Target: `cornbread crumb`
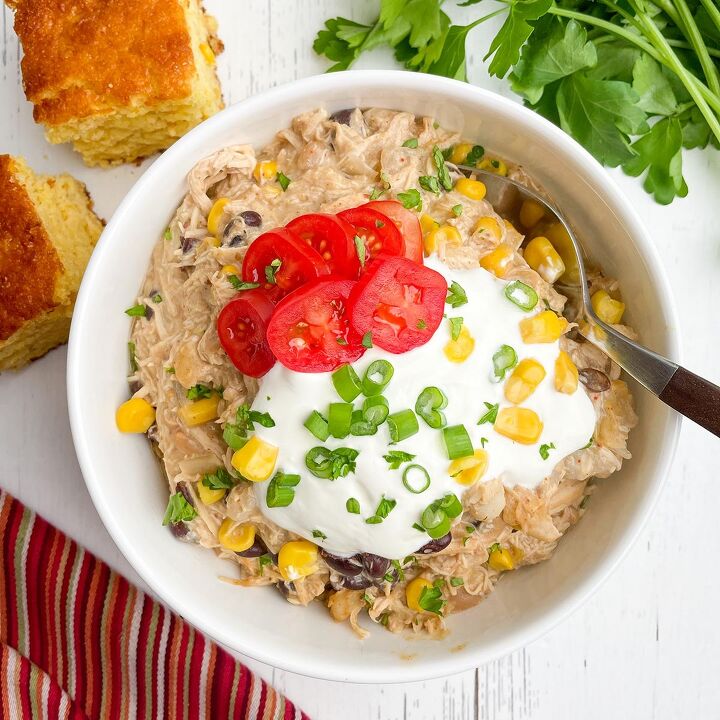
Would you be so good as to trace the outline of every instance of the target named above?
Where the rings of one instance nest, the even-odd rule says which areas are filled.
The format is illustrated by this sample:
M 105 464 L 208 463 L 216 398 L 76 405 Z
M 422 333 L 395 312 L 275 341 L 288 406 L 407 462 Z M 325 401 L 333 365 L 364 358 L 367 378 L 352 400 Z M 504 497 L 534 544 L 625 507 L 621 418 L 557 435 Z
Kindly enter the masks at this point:
M 68 175 L 50 176 L 35 174 L 21 158 L 0 155 L 0 242 L 0 371 L 20 368 L 58 345 L 67 342 L 73 306 L 82 275 L 102 229 L 102 223 L 92 211 L 92 203 L 83 184 Z
M 34 104 L 34 119 L 45 126 L 46 138 L 53 143 L 71 142 L 87 165 L 107 166 L 136 161 L 170 146 L 174 141 L 224 106 L 215 69 L 215 56 L 223 48 L 215 33 L 217 25 L 213 17 L 207 16 L 198 0 L 5 0 L 15 11 L 15 29 L 23 47 L 22 73 L 27 99 Z

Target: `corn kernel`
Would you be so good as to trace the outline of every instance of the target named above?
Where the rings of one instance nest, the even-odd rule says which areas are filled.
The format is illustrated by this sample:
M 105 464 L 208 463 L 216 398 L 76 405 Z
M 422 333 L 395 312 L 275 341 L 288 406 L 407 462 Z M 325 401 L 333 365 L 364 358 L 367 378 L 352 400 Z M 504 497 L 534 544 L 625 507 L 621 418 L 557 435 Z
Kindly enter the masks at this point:
M 459 363 L 464 362 L 470 356 L 474 349 L 475 345 L 475 341 L 466 326 L 462 325 L 459 336 L 456 340 L 451 340 L 444 346 L 444 353 L 448 360 L 452 362 Z
M 218 531 L 218 540 L 224 548 L 233 552 L 243 552 L 252 546 L 255 541 L 256 529 L 254 525 L 247 523 L 240 524 L 231 518 L 227 517 L 223 521 Z
M 439 227 L 439 223 L 433 218 L 427 214 L 423 214 L 420 218 L 420 224 L 424 235 Z
M 259 183 L 264 180 L 272 180 L 276 178 L 278 169 L 276 161 L 260 161 L 255 166 L 253 173 L 255 180 Z
M 519 407 L 502 408 L 498 413 L 494 426 L 495 431 L 502 435 L 522 444 L 534 444 L 539 438 L 543 429 L 543 424 L 538 415 L 531 409 Z
M 551 243 L 546 237 L 539 236 L 532 239 L 525 248 L 524 253 L 524 257 L 529 266 L 538 272 L 538 273 L 547 283 L 555 283 L 565 271 L 565 267 L 564 262 Z
M 545 310 L 531 317 L 523 319 L 519 323 L 519 327 L 522 338 L 525 343 L 547 343 L 554 342 L 560 338 L 567 328 L 569 322 L 564 318 L 559 316 L 554 312 L 550 310 Z
M 199 49 L 202 55 L 205 59 L 210 65 L 215 65 L 216 60 L 215 58 L 215 54 L 207 43 L 202 43 L 199 45 Z
M 533 393 L 547 373 L 541 363 L 534 359 L 528 358 L 519 362 L 508 379 L 505 384 L 504 391 L 505 398 L 510 402 L 518 404 L 524 401 Z
M 461 194 L 470 199 L 478 201 L 483 200 L 486 194 L 486 185 L 480 181 L 467 178 L 459 178 L 456 183 L 454 189 Z
M 452 461 L 449 466 L 448 471 L 449 475 L 457 482 L 463 485 L 470 485 L 474 483 L 483 476 L 487 469 L 488 465 L 488 453 L 483 449 L 476 449 L 473 456 L 461 458 Z
M 502 231 L 498 222 L 494 217 L 488 216 L 484 216 L 479 219 L 474 228 L 474 232 L 488 232 L 499 242 L 502 236 Z
M 454 146 L 450 157 L 450 161 L 455 164 L 462 164 L 467 158 L 468 153 L 472 150 L 472 145 L 468 143 L 460 143 Z
M 599 319 L 609 324 L 616 324 L 621 321 L 625 308 L 624 303 L 614 299 L 604 290 L 598 290 L 592 295 L 591 300 L 592 306 Z
M 502 176 L 507 176 L 508 170 L 506 165 L 502 160 L 495 158 L 485 158 L 477 165 L 480 169 L 495 173 Z
M 458 229 L 451 225 L 444 225 L 431 230 L 424 239 L 423 242 L 426 255 L 429 255 L 450 245 L 454 246 L 458 246 L 462 244 L 462 239 Z
M 213 393 L 211 397 L 202 399 L 186 404 L 179 409 L 178 414 L 186 426 L 194 426 L 210 422 L 218 417 L 218 404 L 221 397 L 217 394 Z
M 488 565 L 493 569 L 499 572 L 513 570 L 515 566 L 512 555 L 508 549 L 502 547 L 497 543 L 492 546 L 489 552 L 489 556 Z
M 500 278 L 504 277 L 506 273 L 514 254 L 512 248 L 505 243 L 501 243 L 492 251 L 480 259 L 480 266 Z
M 544 206 L 538 201 L 531 199 L 525 199 L 522 204 L 519 215 L 520 220 L 524 227 L 529 229 L 533 227 L 544 217 L 545 211 Z
M 281 547 L 278 557 L 278 568 L 283 578 L 287 581 L 292 581 L 313 574 L 317 569 L 317 565 L 318 551 L 317 546 L 310 542 L 305 540 L 299 541 L 290 541 Z
M 119 430 L 124 433 L 143 433 L 147 431 L 155 421 L 155 409 L 148 401 L 142 398 L 131 398 L 119 406 L 116 412 L 116 424 Z
M 559 392 L 567 394 L 572 394 L 577 390 L 579 375 L 578 370 L 567 352 L 561 350 L 555 363 L 555 376 L 554 381 L 555 389 Z
M 549 239 L 556 251 L 560 256 L 565 266 L 565 271 L 561 278 L 563 282 L 575 285 L 579 284 L 579 272 L 578 261 L 571 238 L 562 223 L 557 222 L 546 225 L 543 234 Z
M 274 470 L 279 450 L 276 446 L 264 441 L 254 434 L 245 445 L 234 453 L 231 462 L 234 468 L 246 479 L 252 482 L 263 482 L 271 476 Z
M 210 488 L 201 481 L 197 483 L 196 488 L 197 493 L 201 501 L 206 505 L 211 505 L 225 498 L 226 490 L 221 488 L 217 489 Z
M 237 266 L 230 264 L 224 265 L 221 269 L 221 273 L 225 275 L 239 275 L 239 270 Z
M 217 235 L 219 221 L 229 200 L 228 198 L 223 197 L 215 201 L 208 215 L 207 222 L 207 228 L 209 233 L 213 235 Z
M 409 582 L 406 587 L 406 602 L 409 608 L 417 612 L 424 612 L 424 609 L 419 605 L 420 597 L 424 589 L 433 587 L 432 582 L 423 577 L 417 577 Z

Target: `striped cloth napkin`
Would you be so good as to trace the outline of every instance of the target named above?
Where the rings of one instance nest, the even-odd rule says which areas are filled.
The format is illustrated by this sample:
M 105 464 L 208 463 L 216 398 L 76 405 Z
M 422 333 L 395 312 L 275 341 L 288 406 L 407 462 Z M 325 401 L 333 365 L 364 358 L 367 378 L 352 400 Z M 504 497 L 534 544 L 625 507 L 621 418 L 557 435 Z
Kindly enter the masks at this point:
M 200 718 L 242 718 L 248 720 L 308 720 L 303 713 L 223 650 L 151 598 L 4 491 L 0 490 L 0 718 L 70 718 L 74 719 L 157 718 L 192 720 Z

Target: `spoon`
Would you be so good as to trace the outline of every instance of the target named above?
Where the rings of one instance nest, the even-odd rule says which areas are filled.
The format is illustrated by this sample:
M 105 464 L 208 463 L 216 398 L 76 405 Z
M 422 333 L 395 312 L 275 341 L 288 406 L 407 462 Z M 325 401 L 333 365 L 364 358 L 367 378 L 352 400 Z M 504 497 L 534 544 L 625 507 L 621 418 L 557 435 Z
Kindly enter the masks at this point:
M 582 313 L 588 324 L 578 328 L 578 332 L 586 339 L 601 350 L 632 377 L 667 405 L 715 435 L 720 437 L 720 387 L 704 379 L 625 336 L 599 318 L 592 307 L 582 247 L 568 223 L 557 209 L 534 191 L 507 177 L 468 166 L 458 165 L 458 169 L 466 175 L 472 174 L 482 180 L 487 190 L 485 198 L 501 216 L 516 223 L 523 200 L 532 199 L 542 206 L 547 217 L 560 223 L 568 234 L 577 260 L 579 284 L 575 285 L 564 285 L 559 289 L 572 291 L 581 297 Z

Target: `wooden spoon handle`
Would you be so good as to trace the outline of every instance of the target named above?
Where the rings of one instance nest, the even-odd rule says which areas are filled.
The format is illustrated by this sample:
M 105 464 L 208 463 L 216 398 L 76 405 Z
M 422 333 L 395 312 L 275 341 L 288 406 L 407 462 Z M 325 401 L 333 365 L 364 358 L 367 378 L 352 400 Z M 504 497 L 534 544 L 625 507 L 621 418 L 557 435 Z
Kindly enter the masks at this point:
M 660 400 L 720 438 L 720 387 L 698 376 L 682 367 L 678 367 L 663 390 L 659 395 Z

